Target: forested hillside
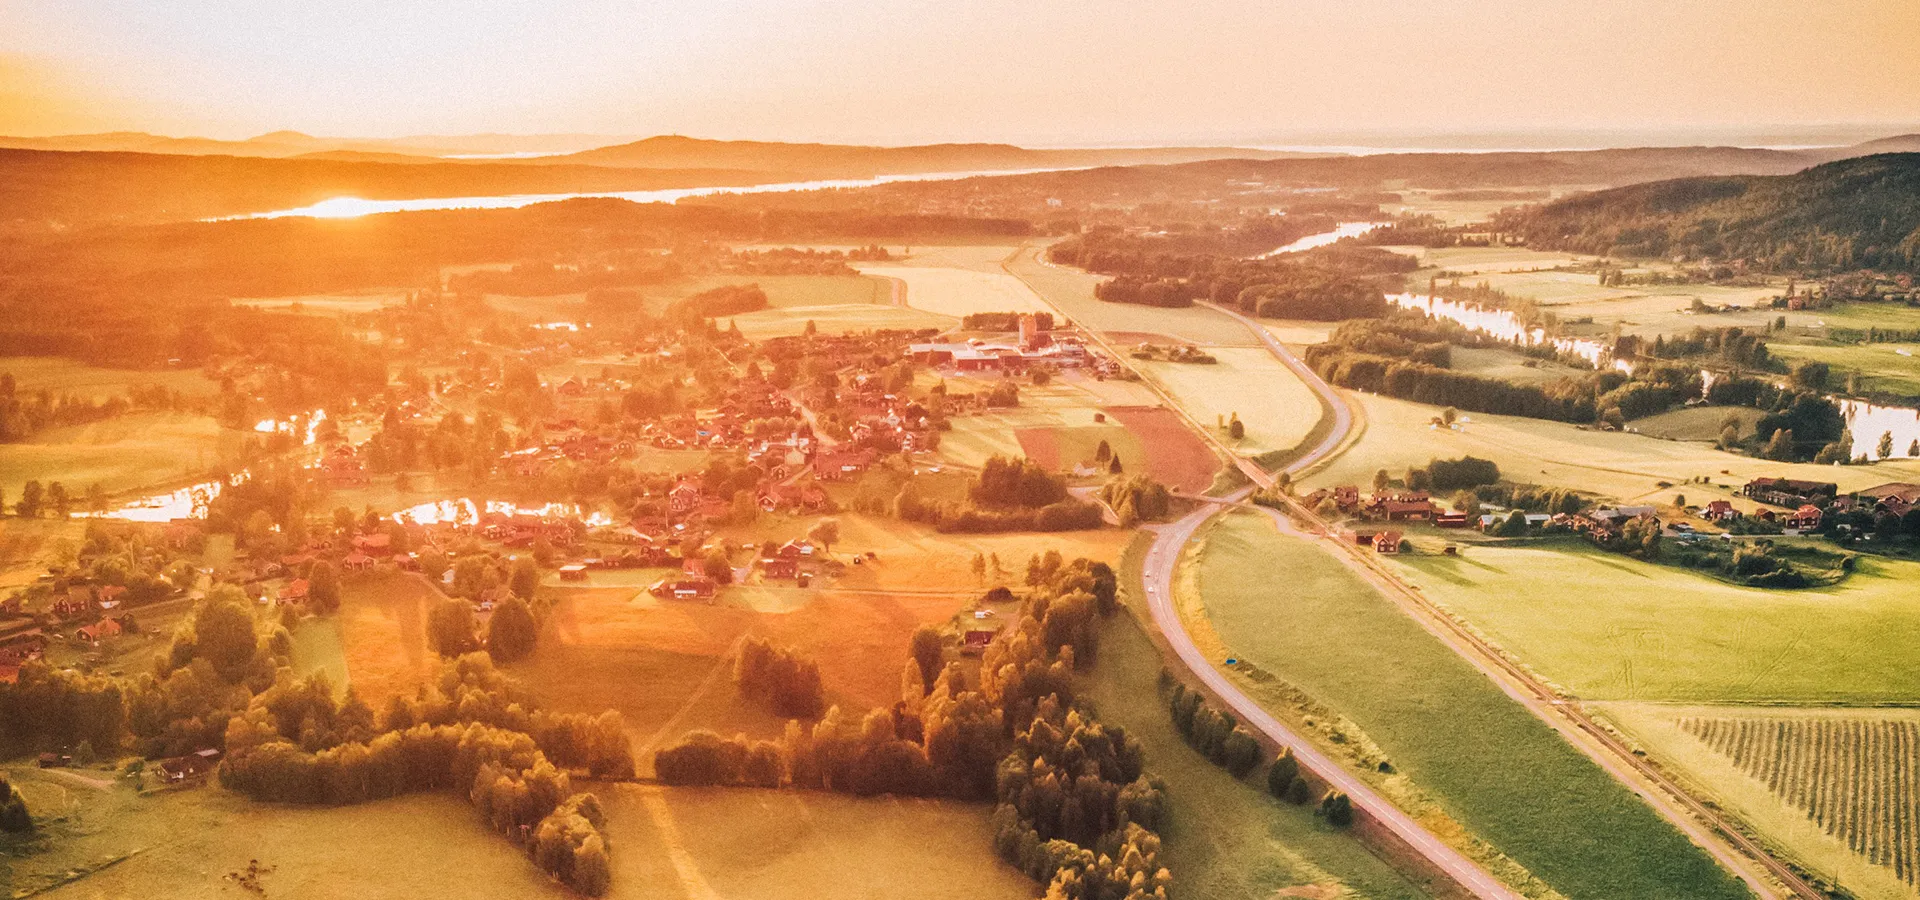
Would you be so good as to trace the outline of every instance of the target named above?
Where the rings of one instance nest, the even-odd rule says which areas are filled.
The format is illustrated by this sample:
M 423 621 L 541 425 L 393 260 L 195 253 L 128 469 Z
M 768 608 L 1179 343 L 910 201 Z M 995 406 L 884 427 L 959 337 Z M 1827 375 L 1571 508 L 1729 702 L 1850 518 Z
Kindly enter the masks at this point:
M 1818 273 L 1867 268 L 1904 271 L 1920 269 L 1920 153 L 1895 153 L 1838 161 L 1784 176 L 1699 177 L 1641 184 L 1571 197 L 1541 206 L 1507 212 L 1495 221 L 1499 230 L 1523 237 L 1530 246 L 1635 257 L 1685 257 L 1690 260 L 1742 261 L 1766 271 Z

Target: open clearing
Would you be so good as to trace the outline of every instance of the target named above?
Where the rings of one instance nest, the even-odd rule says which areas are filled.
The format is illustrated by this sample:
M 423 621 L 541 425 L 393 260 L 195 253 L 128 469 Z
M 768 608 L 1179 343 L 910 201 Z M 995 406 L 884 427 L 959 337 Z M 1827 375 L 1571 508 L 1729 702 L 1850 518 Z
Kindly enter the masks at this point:
M 138 797 L 124 785 L 101 791 L 62 786 L 33 794 L 73 805 L 78 827 L 62 835 L 55 852 L 12 860 L 16 890 L 64 881 L 66 870 L 125 860 L 40 895 L 61 900 L 246 896 L 224 877 L 256 860 L 272 870 L 260 878 L 267 896 L 281 898 L 539 897 L 560 899 L 575 896 L 544 877 L 513 844 L 487 830 L 464 802 L 450 794 L 415 795 L 342 808 L 308 808 L 261 804 L 210 787 Z M 1027 898 L 1037 889 L 1023 875 L 993 856 L 986 807 L 927 800 L 859 799 L 823 793 L 684 789 L 604 784 L 591 786 L 606 806 L 614 879 L 609 897 L 684 900 L 748 900 L 827 897 L 898 898 L 902 873 L 913 872 L 915 895 L 936 898 Z M 48 778 L 29 771 L 22 780 Z
M 1166 390 L 1194 420 L 1206 428 L 1225 423 L 1236 412 L 1245 427 L 1245 437 L 1233 449 L 1249 455 L 1294 449 L 1313 429 L 1320 419 L 1319 399 L 1297 376 L 1265 348 L 1217 348 L 1211 351 L 1219 361 L 1214 365 L 1131 360 L 1136 369 Z
M 1695 791 L 1735 814 L 1767 842 L 1806 869 L 1866 900 L 1908 900 L 1919 895 L 1912 884 L 1916 810 L 1914 753 L 1920 713 L 1910 709 L 1813 708 L 1690 706 L 1644 703 L 1596 703 L 1597 712 L 1624 730 L 1669 772 L 1677 774 Z M 1855 837 L 1872 836 L 1871 850 L 1864 855 L 1848 842 Z M 1825 822 L 1810 811 L 1823 805 L 1829 812 Z
M 1231 514 L 1207 536 L 1194 565 L 1206 619 L 1226 649 L 1337 711 L 1383 751 L 1398 773 L 1385 779 L 1388 794 L 1405 797 L 1410 787 L 1432 799 L 1423 819 L 1438 811 L 1566 897 L 1744 897 L 1746 889 L 1635 796 L 1321 548 L 1304 539 L 1282 535 L 1263 514 Z M 1266 704 L 1272 692 L 1255 689 L 1254 696 Z
M 103 368 L 64 358 L 50 357 L 8 357 L 0 360 L 0 373 L 11 374 L 20 393 L 25 394 L 46 390 L 58 395 L 67 395 L 94 400 L 126 395 L 132 386 L 159 386 L 191 395 L 210 395 L 219 392 L 218 384 L 207 378 L 197 369 L 141 370 Z
M 111 495 L 167 482 L 191 480 L 237 452 L 247 433 L 222 429 L 212 418 L 181 413 L 139 413 L 88 424 L 58 427 L 36 433 L 28 442 L 0 444 L 0 489 L 9 498 L 17 498 L 25 481 L 62 482 L 77 501 L 87 487 L 97 483 Z
M 1751 408 L 1702 406 L 1675 409 L 1630 421 L 1629 427 L 1643 435 L 1665 440 L 1708 442 L 1716 442 L 1730 419 L 1738 422 L 1739 433 L 1743 436 L 1750 436 L 1759 419 L 1764 416 L 1763 411 Z
M 1467 546 L 1457 558 L 1423 554 L 1394 558 L 1394 566 L 1434 601 L 1442 604 L 1550 680 L 1583 699 L 1701 702 L 1870 703 L 1920 701 L 1920 647 L 1885 637 L 1920 630 L 1920 564 L 1862 556 L 1858 571 L 1834 587 L 1774 591 L 1736 586 L 1678 568 L 1643 563 L 1569 539 L 1543 546 Z

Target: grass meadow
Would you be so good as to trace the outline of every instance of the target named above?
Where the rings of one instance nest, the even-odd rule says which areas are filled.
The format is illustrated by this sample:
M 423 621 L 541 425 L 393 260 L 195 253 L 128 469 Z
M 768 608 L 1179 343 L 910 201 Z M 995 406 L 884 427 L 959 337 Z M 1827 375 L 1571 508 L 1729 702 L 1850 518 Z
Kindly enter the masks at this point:
M 1459 557 L 1420 555 L 1396 558 L 1393 565 L 1425 592 L 1552 681 L 1582 699 L 1696 702 L 1838 703 L 1912 702 L 1920 699 L 1920 648 L 1885 636 L 1920 630 L 1920 564 L 1864 556 L 1858 571 L 1834 587 L 1773 591 L 1736 586 L 1682 569 L 1638 562 L 1571 539 L 1544 546 L 1468 546 Z
M 1266 517 L 1237 513 L 1210 532 L 1193 566 L 1208 622 L 1225 649 L 1297 688 L 1354 724 L 1419 794 L 1430 799 L 1426 816 L 1438 813 L 1531 873 L 1543 886 L 1568 897 L 1742 897 L 1746 889 L 1630 792 L 1321 548 L 1303 539 L 1283 536 Z M 1522 888 L 1539 897 L 1542 886 L 1527 882 Z

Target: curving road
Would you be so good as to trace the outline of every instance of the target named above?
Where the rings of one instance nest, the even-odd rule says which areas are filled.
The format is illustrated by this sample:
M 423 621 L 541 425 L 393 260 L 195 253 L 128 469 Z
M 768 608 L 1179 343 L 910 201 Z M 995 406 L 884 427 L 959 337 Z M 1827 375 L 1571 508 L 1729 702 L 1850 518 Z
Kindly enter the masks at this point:
M 1472 896 L 1486 900 L 1519 900 L 1516 894 L 1467 857 L 1448 846 L 1367 785 L 1240 691 L 1195 645 L 1172 602 L 1173 576 L 1182 550 L 1198 529 L 1223 507 L 1210 502 L 1176 522 L 1150 528 L 1156 536 L 1146 558 L 1143 578 L 1152 620 L 1189 670 L 1242 721 L 1278 744 L 1290 748 L 1304 769 L 1348 796 L 1363 816 L 1383 827 Z M 1329 456 L 1350 433 L 1353 423 L 1350 409 L 1328 385 L 1256 323 L 1222 309 L 1249 326 L 1275 354 L 1324 400 L 1333 412 L 1334 426 L 1323 440 L 1284 468 L 1289 473 L 1300 471 Z M 1229 455 L 1259 486 L 1271 486 L 1274 476 L 1229 451 Z M 1255 489 L 1249 485 L 1223 499 L 1230 503 L 1241 501 Z
M 1755 863 L 1792 895 L 1812 899 L 1823 895 L 1709 807 L 1694 798 L 1615 737 L 1499 651 L 1446 615 L 1369 555 L 1344 545 L 1336 555 L 1428 630 L 1647 803 L 1764 898 L 1781 893 L 1754 870 Z M 1171 600 L 1173 577 L 1182 549 L 1205 522 L 1225 506 L 1241 503 L 1255 488 L 1248 487 L 1207 504 L 1177 522 L 1153 528 L 1156 538 L 1148 553 L 1143 575 L 1153 620 L 1185 665 L 1243 720 L 1278 743 L 1292 748 L 1302 765 L 1350 797 L 1355 805 L 1477 898 L 1514 898 L 1518 896 L 1472 862 L 1440 841 L 1246 696 L 1194 645 Z M 1291 475 L 1330 456 L 1353 429 L 1352 413 L 1337 393 L 1258 323 L 1229 309 L 1203 304 L 1243 323 L 1333 410 L 1333 427 L 1324 440 L 1282 469 Z M 1270 486 L 1275 478 L 1249 461 L 1229 452 L 1229 456 L 1259 486 Z M 1278 510 L 1261 508 L 1284 530 L 1292 530 L 1292 522 Z M 1295 508 L 1311 526 L 1323 524 L 1310 511 Z

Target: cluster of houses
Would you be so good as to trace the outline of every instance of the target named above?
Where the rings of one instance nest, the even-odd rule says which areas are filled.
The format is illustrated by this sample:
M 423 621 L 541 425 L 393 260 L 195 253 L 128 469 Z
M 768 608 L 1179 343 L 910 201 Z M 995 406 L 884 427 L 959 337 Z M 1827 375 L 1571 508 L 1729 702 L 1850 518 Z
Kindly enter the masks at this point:
M 776 547 L 764 548 L 753 564 L 765 581 L 783 580 L 792 581 L 799 587 L 806 587 L 819 573 L 815 548 L 810 542 L 794 539 Z M 712 602 L 719 586 L 706 572 L 703 560 L 695 558 L 684 559 L 681 574 L 661 579 L 649 587 L 648 592 L 659 599 L 698 600 Z
M 1343 485 L 1328 489 L 1320 489 L 1307 496 L 1304 501 L 1310 509 L 1330 500 L 1342 513 L 1364 519 L 1392 522 L 1425 521 L 1442 528 L 1467 528 L 1470 523 L 1467 514 L 1447 510 L 1433 500 L 1428 492 L 1416 490 L 1377 491 L 1364 500 L 1358 485 Z

